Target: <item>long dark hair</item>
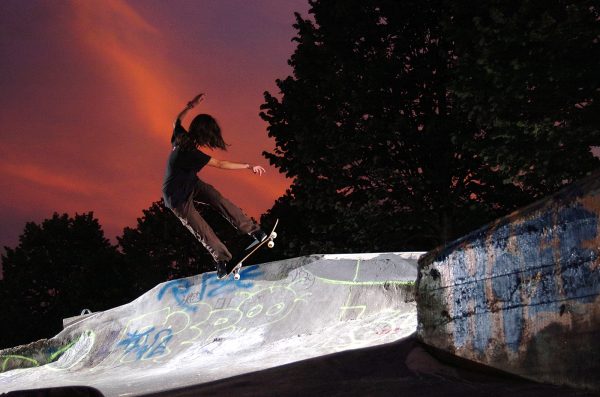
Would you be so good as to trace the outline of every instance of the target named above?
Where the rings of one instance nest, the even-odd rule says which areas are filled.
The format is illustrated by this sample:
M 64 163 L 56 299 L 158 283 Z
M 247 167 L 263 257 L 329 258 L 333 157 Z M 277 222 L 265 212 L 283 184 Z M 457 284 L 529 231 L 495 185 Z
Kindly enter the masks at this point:
M 220 127 L 215 119 L 211 116 L 207 114 L 200 114 L 193 119 L 190 125 L 188 133 L 179 135 L 176 144 L 183 150 L 193 150 L 198 146 L 202 146 L 214 149 L 218 149 L 227 150 L 227 145 L 222 137 Z

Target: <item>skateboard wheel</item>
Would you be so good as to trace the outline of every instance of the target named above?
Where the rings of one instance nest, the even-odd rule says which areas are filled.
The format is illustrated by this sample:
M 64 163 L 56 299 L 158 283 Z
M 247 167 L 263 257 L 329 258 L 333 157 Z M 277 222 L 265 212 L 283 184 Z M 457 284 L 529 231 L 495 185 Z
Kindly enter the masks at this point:
M 268 248 L 273 248 L 275 244 L 274 243 L 273 241 L 269 241 L 267 244 Z
M 277 237 L 277 233 L 276 232 L 272 232 L 270 237 L 273 239 L 275 239 Z
M 240 278 L 240 274 L 236 272 L 234 275 L 234 279 L 237 280 L 241 279 Z

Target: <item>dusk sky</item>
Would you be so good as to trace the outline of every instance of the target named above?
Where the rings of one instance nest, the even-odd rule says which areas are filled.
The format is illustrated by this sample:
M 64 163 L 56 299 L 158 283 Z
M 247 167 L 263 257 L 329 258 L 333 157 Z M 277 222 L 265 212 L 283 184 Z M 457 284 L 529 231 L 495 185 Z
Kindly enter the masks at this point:
M 308 0 L 126 0 L 66 1 L 1 0 L 0 5 L 0 80 L 2 88 L 0 110 L 0 247 L 15 247 L 27 221 L 39 222 L 51 217 L 54 212 L 71 214 L 93 211 L 111 241 L 127 226 L 134 227 L 143 210 L 159 199 L 173 121 L 176 115 L 195 94 L 205 91 L 207 98 L 183 120 L 185 127 L 198 112 L 212 113 L 221 125 L 225 139 L 231 146 L 227 152 L 212 152 L 216 158 L 264 165 L 267 174 L 258 178 L 248 171 L 202 170 L 200 176 L 257 219 L 290 185 L 260 154 L 275 147 L 266 132 L 267 124 L 258 117 L 264 91 L 279 93 L 274 81 L 293 73 L 287 62 L 294 49 L 294 10 L 307 17 Z

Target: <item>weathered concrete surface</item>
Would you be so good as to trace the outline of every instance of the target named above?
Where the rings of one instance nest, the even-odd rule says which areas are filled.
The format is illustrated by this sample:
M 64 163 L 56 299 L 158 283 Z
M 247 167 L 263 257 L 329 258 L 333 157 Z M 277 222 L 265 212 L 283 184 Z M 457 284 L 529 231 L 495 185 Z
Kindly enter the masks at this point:
M 464 358 L 538 381 L 600 390 L 600 264 L 599 260 L 600 238 L 600 174 L 596 174 L 548 198 L 514 213 L 422 257 L 419 261 L 418 292 L 418 336 L 425 343 Z
M 2 350 L 0 356 L 0 372 L 4 372 L 18 368 L 24 368 L 37 367 L 41 365 L 49 364 L 57 359 L 76 342 L 65 338 L 61 339 L 40 340 L 26 345 Z
M 400 253 L 396 254 L 369 254 L 354 256 L 327 256 L 317 255 L 244 268 L 241 280 L 219 281 L 213 272 L 161 284 L 129 304 L 110 310 L 71 320 L 63 332 L 44 344 L 59 347 L 68 346 L 48 364 L 31 359 L 24 368 L 10 370 L 0 373 L 0 393 L 16 390 L 72 386 L 85 386 L 97 389 L 105 396 L 138 395 L 200 384 L 337 352 L 389 343 L 411 334 L 416 330 L 416 305 L 414 299 L 414 283 L 417 273 L 416 259 L 421 254 Z M 0 361 L 15 363 L 4 351 L 0 351 Z M 20 353 L 34 355 L 35 351 L 20 349 Z

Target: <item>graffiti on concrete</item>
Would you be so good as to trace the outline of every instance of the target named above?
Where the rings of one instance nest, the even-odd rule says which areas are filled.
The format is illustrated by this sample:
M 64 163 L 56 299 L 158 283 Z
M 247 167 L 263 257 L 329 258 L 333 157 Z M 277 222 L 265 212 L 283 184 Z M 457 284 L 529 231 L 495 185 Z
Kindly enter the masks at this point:
M 11 369 L 17 368 L 21 368 L 36 367 L 40 365 L 38 361 L 32 358 L 24 356 L 16 355 L 2 355 L 0 358 L 0 372 L 4 372 Z
M 175 300 L 178 306 L 187 311 L 194 312 L 198 309 L 192 304 L 206 299 L 222 295 L 234 294 L 239 290 L 248 290 L 254 287 L 254 280 L 261 277 L 263 273 L 257 265 L 242 268 L 240 272 L 241 279 L 235 280 L 231 277 L 225 280 L 219 280 L 215 273 L 206 273 L 202 275 L 202 279 L 200 291 L 192 290 L 193 283 L 188 279 L 173 280 L 164 284 L 159 291 L 157 295 L 157 300 L 161 301 L 167 296 L 172 296 Z
M 240 280 L 235 280 L 231 277 L 225 280 L 220 280 L 216 277 L 216 273 L 207 273 L 202 276 L 202 287 L 199 294 L 199 300 L 210 298 L 221 295 L 235 293 L 237 290 L 242 289 L 248 290 L 254 288 L 254 280 L 259 278 L 265 274 L 263 272 L 258 265 L 242 267 L 239 273 L 240 275 Z
M 158 311 L 145 314 L 129 320 L 114 350 L 123 350 L 118 361 L 123 362 L 151 360 L 158 361 L 163 357 L 169 355 L 171 351 L 169 344 L 176 341 L 178 345 L 204 344 L 233 333 L 245 332 L 248 326 L 264 326 L 281 320 L 291 313 L 296 304 L 303 301 L 305 296 L 299 295 L 292 289 L 286 286 L 272 286 L 250 292 L 240 291 L 233 297 L 226 299 L 215 299 L 212 304 L 205 302 L 186 303 L 185 305 L 178 305 L 174 308 L 166 307 Z
M 44 340 L 37 342 L 46 346 L 32 350 L 29 346 L 13 349 L 21 352 L 20 353 L 0 355 L 0 373 L 8 371 L 17 368 L 29 368 L 47 365 L 48 364 L 47 368 L 52 369 L 61 369 L 69 364 L 70 360 L 64 357 L 66 352 L 82 340 L 83 336 L 77 340 L 68 342 L 63 341 L 59 342 L 51 340 Z M 60 365 L 56 364 L 59 359 L 65 362 Z
M 156 356 L 161 356 L 167 353 L 167 345 L 173 336 L 172 329 L 166 328 L 158 331 L 153 327 L 152 327 L 142 332 L 134 331 L 130 333 L 128 332 L 125 338 L 116 345 L 124 347 L 124 357 L 132 353 L 137 360 L 154 358 Z
M 502 224 L 455 250 L 439 263 L 438 268 L 450 271 L 453 286 L 450 313 L 453 329 L 454 344 L 459 348 L 468 345 L 482 353 L 487 349 L 497 327 L 492 319 L 498 311 L 502 312 L 502 337 L 509 349 L 516 352 L 523 343 L 525 323 L 545 313 L 558 313 L 565 310 L 564 302 L 570 301 L 588 303 L 596 299 L 600 276 L 596 268 L 598 257 L 597 247 L 590 243 L 597 239 L 598 229 L 598 216 L 579 205 L 540 212 L 534 217 L 522 221 Z
M 189 346 L 207 346 L 214 342 L 245 333 L 252 329 L 263 328 L 287 318 L 298 308 L 308 304 L 307 298 L 313 295 L 309 291 L 317 281 L 335 285 L 354 285 L 358 286 L 383 285 L 385 282 L 370 282 L 356 279 L 361 263 L 358 259 L 354 279 L 338 284 L 332 279 L 323 279 L 302 268 L 296 269 L 280 284 L 258 281 L 263 274 L 258 265 L 242 269 L 241 281 L 224 281 L 216 279 L 214 273 L 202 275 L 201 283 L 194 286 L 186 280 L 177 280 L 167 283 L 158 291 L 157 300 L 167 303 L 169 295 L 173 304 L 156 311 L 149 312 L 128 320 L 113 349 L 118 354 L 116 360 L 122 363 L 134 361 L 145 361 L 158 362 L 170 355 L 173 350 Z M 323 341 L 323 346 L 354 346 L 369 340 L 377 340 L 401 331 L 398 325 L 404 314 L 400 311 L 387 311 L 374 316 L 377 320 L 348 330 L 346 336 L 338 335 L 335 341 Z M 346 298 L 339 307 L 339 321 L 358 320 L 367 314 L 375 315 L 361 299 L 361 295 L 349 290 Z
M 258 338 L 264 332 L 283 332 L 282 337 L 287 337 L 290 331 L 279 331 L 270 326 L 294 315 L 302 316 L 302 320 L 298 319 L 300 329 L 313 321 L 312 317 L 324 309 L 339 313 L 339 324 L 334 321 L 323 326 L 334 327 L 350 321 L 356 321 L 342 329 L 329 340 L 314 335 L 315 343 L 323 347 L 359 347 L 367 341 L 383 340 L 393 334 L 405 332 L 401 325 L 404 315 L 402 311 L 381 307 L 367 307 L 364 291 L 372 286 L 384 287 L 384 283 L 378 281 L 370 282 L 358 277 L 361 261 L 357 260 L 354 275 L 344 281 L 319 277 L 303 267 L 292 270 L 280 281 L 264 281 L 264 272 L 258 265 L 242 268 L 240 280 L 217 280 L 214 273 L 204 274 L 198 277 L 167 282 L 136 302 L 137 308 L 134 315 L 110 320 L 110 328 L 103 331 L 98 339 L 92 331 L 84 331 L 79 339 L 64 348 L 63 353 L 68 351 L 68 357 L 50 368 L 54 370 L 68 369 L 81 362 L 94 350 L 94 370 L 122 364 L 134 363 L 149 365 L 173 359 L 173 353 L 189 349 L 194 352 L 216 348 L 229 338 L 253 335 Z M 14 357 L 0 357 L 3 371 L 15 367 L 9 364 L 18 358 L 22 361 L 19 367 L 44 365 L 32 358 Z M 334 305 L 327 296 L 319 296 L 320 284 L 327 288 L 341 287 L 347 290 L 346 294 L 339 294 Z
M 189 293 L 192 283 L 187 279 L 182 279 L 178 280 L 175 280 L 165 283 L 163 287 L 159 291 L 157 298 L 159 301 L 163 299 L 166 293 L 169 292 L 175 300 L 177 304 L 186 310 L 193 311 L 196 309 L 194 307 L 187 304 L 187 300 L 186 298 Z

